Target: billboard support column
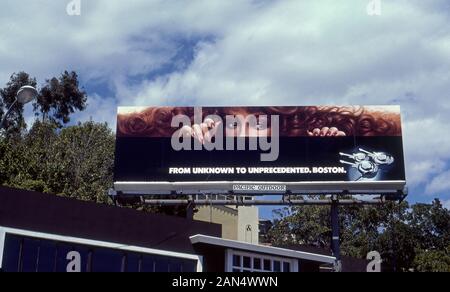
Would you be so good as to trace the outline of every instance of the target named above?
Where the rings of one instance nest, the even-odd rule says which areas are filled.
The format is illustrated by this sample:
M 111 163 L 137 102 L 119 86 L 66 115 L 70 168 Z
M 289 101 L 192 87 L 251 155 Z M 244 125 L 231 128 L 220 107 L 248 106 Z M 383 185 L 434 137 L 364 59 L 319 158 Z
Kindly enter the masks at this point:
M 342 267 L 341 268 L 340 246 L 340 234 L 339 211 L 339 206 L 338 197 L 334 194 L 332 198 L 331 211 L 331 216 L 332 236 L 332 240 L 331 244 L 333 255 L 336 259 L 335 268 L 334 268 L 336 272 L 340 272 Z
M 188 203 L 186 207 L 186 218 L 192 220 L 194 219 L 194 210 L 195 204 L 192 196 L 189 196 Z

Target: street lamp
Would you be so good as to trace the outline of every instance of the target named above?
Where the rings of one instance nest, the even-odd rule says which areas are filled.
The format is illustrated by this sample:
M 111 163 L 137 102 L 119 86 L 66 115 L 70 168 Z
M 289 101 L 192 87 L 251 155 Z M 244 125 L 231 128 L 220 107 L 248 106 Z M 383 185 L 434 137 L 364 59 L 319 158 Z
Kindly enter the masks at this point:
M 9 108 L 3 117 L 0 123 L 0 128 L 2 128 L 6 119 L 8 115 L 12 110 L 16 103 L 19 103 L 23 105 L 30 102 L 36 98 L 38 94 L 38 91 L 32 86 L 28 86 L 27 84 L 26 86 L 22 86 L 18 91 L 15 100 Z

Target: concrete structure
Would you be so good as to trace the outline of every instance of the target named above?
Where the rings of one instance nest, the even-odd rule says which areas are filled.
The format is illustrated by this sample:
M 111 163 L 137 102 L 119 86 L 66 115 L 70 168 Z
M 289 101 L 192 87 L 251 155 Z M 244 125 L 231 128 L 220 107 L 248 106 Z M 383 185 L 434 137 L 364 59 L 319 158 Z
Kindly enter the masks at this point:
M 259 215 L 258 208 L 253 206 L 249 207 L 217 206 L 202 206 L 198 208 L 198 212 L 194 214 L 194 220 L 218 224 L 222 225 L 222 238 L 226 239 L 239 241 L 254 244 L 259 244 Z

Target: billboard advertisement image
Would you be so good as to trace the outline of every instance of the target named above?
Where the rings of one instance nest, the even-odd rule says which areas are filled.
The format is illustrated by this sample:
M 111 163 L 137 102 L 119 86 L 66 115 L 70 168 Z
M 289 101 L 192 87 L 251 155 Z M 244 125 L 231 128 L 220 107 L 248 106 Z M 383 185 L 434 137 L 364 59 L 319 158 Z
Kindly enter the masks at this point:
M 158 194 L 211 192 L 274 193 L 312 191 L 336 191 L 341 190 L 360 191 L 375 189 L 390 191 L 401 190 L 405 184 L 405 177 L 400 110 L 399 106 L 306 106 L 268 107 L 121 107 L 118 111 L 115 168 L 115 187 L 118 191 L 133 192 L 145 192 Z

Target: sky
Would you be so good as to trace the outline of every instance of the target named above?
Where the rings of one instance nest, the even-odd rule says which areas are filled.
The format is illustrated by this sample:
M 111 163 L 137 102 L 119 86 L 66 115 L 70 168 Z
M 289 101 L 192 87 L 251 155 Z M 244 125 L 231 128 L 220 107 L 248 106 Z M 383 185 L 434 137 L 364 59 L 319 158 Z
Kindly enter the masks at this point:
M 438 197 L 450 208 L 450 111 L 450 0 L 380 0 L 380 15 L 368 15 L 367 6 L 372 0 L 277 0 L 221 0 L 159 1 L 139 0 L 119 1 L 97 0 L 0 0 L 0 87 L 6 83 L 13 72 L 24 71 L 37 78 L 41 85 L 47 78 L 60 75 L 64 70 L 76 70 L 89 97 L 87 110 L 74 116 L 73 122 L 91 120 L 108 122 L 115 129 L 116 106 L 183 105 L 375 105 L 401 105 L 402 111 L 409 202 L 429 202 Z M 270 209 L 261 209 L 263 217 L 270 217 Z M 27 120 L 32 123 L 33 115 L 28 107 Z

